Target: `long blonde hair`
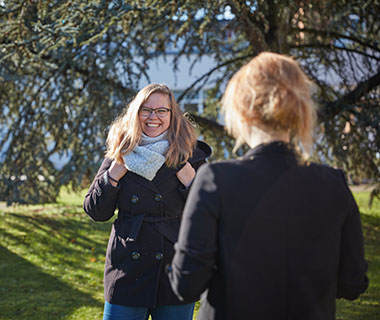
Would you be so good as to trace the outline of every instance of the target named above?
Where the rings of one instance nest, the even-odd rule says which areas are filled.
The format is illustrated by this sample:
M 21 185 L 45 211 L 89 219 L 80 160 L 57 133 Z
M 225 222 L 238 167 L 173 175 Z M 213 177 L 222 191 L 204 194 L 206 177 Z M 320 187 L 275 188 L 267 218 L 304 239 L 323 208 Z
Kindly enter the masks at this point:
M 195 130 L 191 124 L 184 116 L 176 102 L 173 92 L 165 84 L 149 84 L 138 92 L 137 94 L 125 109 L 123 113 L 114 121 L 109 131 L 106 143 L 107 147 L 105 156 L 123 165 L 123 156 L 133 151 L 141 140 L 142 130 L 138 113 L 140 108 L 149 98 L 151 94 L 156 93 L 164 94 L 169 97 L 170 105 L 172 111 L 170 115 L 171 116 L 170 125 L 167 131 L 168 140 L 170 145 L 166 155 L 166 164 L 170 167 L 175 167 L 188 160 L 191 156 L 196 143 L 197 138 Z
M 316 120 L 316 109 L 310 94 L 311 83 L 296 61 L 290 57 L 268 52 L 263 52 L 254 58 L 240 69 L 232 78 L 228 84 L 222 100 L 222 108 L 225 118 L 225 127 L 236 139 L 236 147 L 240 146 L 243 142 L 247 142 L 251 133 L 257 128 L 265 128 L 273 132 L 278 131 L 289 132 L 293 143 L 302 145 L 305 155 L 309 154 L 312 144 L 312 134 Z

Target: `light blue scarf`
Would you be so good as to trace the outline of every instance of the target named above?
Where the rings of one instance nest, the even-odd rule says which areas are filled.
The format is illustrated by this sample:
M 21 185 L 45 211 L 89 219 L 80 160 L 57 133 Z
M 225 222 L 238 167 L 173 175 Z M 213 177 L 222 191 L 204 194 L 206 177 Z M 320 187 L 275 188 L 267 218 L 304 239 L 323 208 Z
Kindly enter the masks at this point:
M 145 178 L 150 181 L 153 180 L 157 172 L 162 166 L 166 160 L 165 153 L 169 147 L 169 143 L 167 139 L 167 132 L 165 132 L 160 135 L 156 137 L 150 137 L 142 133 L 142 141 L 132 152 L 128 154 L 123 157 L 125 166 L 128 170 L 133 172 Z

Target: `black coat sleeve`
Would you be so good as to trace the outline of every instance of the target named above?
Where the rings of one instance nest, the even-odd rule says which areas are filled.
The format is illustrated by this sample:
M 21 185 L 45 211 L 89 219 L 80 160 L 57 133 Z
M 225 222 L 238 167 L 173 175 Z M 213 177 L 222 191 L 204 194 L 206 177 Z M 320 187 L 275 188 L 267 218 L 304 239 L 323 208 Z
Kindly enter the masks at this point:
M 106 221 L 110 219 L 113 215 L 116 208 L 116 200 L 117 194 L 119 190 L 119 186 L 115 187 L 109 182 L 107 178 L 106 173 L 112 162 L 110 159 L 105 159 L 102 164 L 97 173 L 85 197 L 83 205 L 84 210 L 93 220 L 98 221 Z
M 173 290 L 180 300 L 191 302 L 198 299 L 200 295 L 207 287 L 209 282 L 213 276 L 215 269 L 217 246 L 217 230 L 219 201 L 217 192 L 217 188 L 213 173 L 209 165 L 206 164 L 199 169 L 190 191 L 188 199 L 186 203 L 180 229 L 178 242 L 175 245 L 175 255 L 173 259 L 171 267 L 168 268 L 168 274 Z
M 360 214 L 356 203 L 346 183 L 343 173 L 341 172 L 347 189 L 348 207 L 348 214 L 343 226 L 341 244 L 337 291 L 337 298 L 343 298 L 351 300 L 355 299 L 367 289 L 369 281 L 366 275 L 367 268 L 367 264 L 364 257 L 364 250 L 362 228 Z

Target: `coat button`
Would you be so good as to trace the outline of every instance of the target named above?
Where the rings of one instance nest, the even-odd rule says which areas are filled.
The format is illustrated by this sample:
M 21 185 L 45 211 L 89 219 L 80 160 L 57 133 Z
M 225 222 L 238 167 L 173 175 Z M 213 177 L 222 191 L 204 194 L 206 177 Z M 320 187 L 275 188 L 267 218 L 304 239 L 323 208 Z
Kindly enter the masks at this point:
M 160 194 L 155 194 L 154 199 L 154 200 L 158 202 L 161 201 L 162 197 L 162 195 Z
M 161 261 L 163 258 L 163 254 L 161 252 L 157 252 L 154 257 L 157 261 Z
M 134 195 L 132 195 L 130 199 L 133 204 L 137 203 L 139 199 L 138 196 Z
M 140 258 L 141 254 L 138 252 L 135 251 L 131 253 L 132 259 L 134 260 L 138 260 Z

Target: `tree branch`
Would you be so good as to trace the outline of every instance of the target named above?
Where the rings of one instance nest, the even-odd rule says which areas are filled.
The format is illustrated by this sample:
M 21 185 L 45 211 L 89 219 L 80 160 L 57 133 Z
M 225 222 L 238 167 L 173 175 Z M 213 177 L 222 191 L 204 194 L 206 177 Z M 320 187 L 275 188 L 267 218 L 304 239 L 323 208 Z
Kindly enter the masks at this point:
M 323 49 L 321 48 L 339 51 L 343 51 L 356 53 L 367 57 L 375 60 L 380 61 L 380 57 L 373 55 L 354 49 L 352 49 L 344 47 L 339 47 L 334 45 L 314 44 L 302 44 L 298 45 L 290 46 L 291 49 L 295 49 L 306 48 L 306 49 L 310 48 Z
M 255 56 L 253 55 L 245 55 L 247 56 L 238 57 L 234 59 L 229 60 L 218 65 L 213 68 L 208 72 L 204 74 L 199 78 L 194 81 L 177 99 L 178 103 L 179 102 L 186 96 L 188 92 L 192 90 L 197 84 L 198 83 L 204 79 L 210 77 L 212 73 L 221 68 L 235 62 L 249 58 Z
M 360 39 L 356 37 L 354 37 L 350 35 L 345 35 L 337 32 L 325 30 L 320 30 L 309 28 L 298 29 L 296 28 L 292 28 L 292 31 L 299 33 L 300 32 L 311 33 L 316 35 L 320 35 L 324 37 L 328 36 L 332 36 L 337 39 L 345 39 L 350 40 L 362 45 L 363 46 L 370 48 L 376 51 L 380 51 L 380 48 L 374 44 L 371 44 L 368 40 L 364 39 Z
M 198 115 L 192 113 L 188 113 L 188 114 L 191 118 L 193 120 L 197 123 L 210 129 L 215 130 L 219 132 L 224 132 L 224 126 L 220 124 L 213 120 L 207 119 L 209 118 L 202 117 Z
M 267 50 L 268 46 L 265 38 L 263 25 L 262 27 L 255 18 L 255 14 L 250 12 L 250 9 L 248 5 L 241 1 L 231 1 L 229 4 L 231 8 L 232 13 L 236 16 L 236 18 L 241 24 L 241 28 L 245 34 L 247 39 L 253 47 L 257 53 Z
M 380 85 L 380 71 L 379 73 L 363 82 L 357 85 L 355 89 L 346 94 L 337 100 L 333 102 L 327 103 L 325 109 L 332 116 L 337 115 L 344 105 L 353 106 L 357 102 L 366 94 Z

